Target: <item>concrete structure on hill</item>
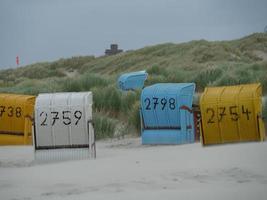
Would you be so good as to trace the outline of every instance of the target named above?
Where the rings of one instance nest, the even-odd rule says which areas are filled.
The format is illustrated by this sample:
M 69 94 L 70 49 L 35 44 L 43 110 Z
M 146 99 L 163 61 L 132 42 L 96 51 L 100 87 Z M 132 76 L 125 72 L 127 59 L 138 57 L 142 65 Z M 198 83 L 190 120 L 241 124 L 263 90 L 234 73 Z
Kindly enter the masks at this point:
M 123 50 L 122 49 L 118 49 L 118 44 L 111 44 L 110 47 L 110 49 L 106 49 L 105 51 L 105 55 L 108 56 L 117 54 L 123 52 Z

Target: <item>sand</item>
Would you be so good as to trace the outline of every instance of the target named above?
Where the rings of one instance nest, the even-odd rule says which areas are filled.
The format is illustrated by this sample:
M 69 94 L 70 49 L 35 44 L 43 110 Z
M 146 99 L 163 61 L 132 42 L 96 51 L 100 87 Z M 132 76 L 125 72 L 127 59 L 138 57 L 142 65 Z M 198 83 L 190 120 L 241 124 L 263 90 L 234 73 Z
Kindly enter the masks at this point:
M 73 199 L 92 200 L 103 199 L 107 200 L 130 199 L 143 199 L 147 200 L 178 199 L 199 199 L 220 199 L 224 200 L 235 199 L 250 200 L 267 199 L 267 142 L 259 143 L 255 142 L 213 146 L 203 148 L 200 143 L 164 146 L 140 146 L 140 138 L 128 138 L 120 140 L 109 140 L 97 142 L 97 158 L 93 160 L 83 160 L 41 164 L 33 162 L 33 147 L 15 146 L 0 147 L 0 200 L 62 199 L 66 200 Z

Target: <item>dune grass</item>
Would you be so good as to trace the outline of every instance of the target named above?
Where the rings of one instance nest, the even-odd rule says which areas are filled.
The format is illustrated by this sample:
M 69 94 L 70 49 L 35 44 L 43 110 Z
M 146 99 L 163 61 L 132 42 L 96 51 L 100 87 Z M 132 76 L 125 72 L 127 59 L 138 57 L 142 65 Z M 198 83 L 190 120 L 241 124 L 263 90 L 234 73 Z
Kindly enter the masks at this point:
M 203 91 L 206 86 L 217 86 L 238 84 L 259 82 L 263 85 L 263 93 L 267 95 L 267 34 L 258 33 L 237 40 L 227 41 L 210 42 L 202 40 L 179 44 L 174 44 L 170 43 L 150 46 L 134 51 L 130 51 L 112 56 L 104 56 L 96 58 L 92 56 L 74 57 L 53 62 L 38 63 L 15 69 L 0 70 L 0 92 L 6 92 L 37 95 L 46 92 L 69 92 L 92 91 L 94 100 L 94 119 L 97 138 L 114 137 L 116 130 L 123 128 L 125 133 L 129 132 L 129 127 L 134 128 L 135 132 L 139 133 L 140 126 L 139 105 L 139 100 L 141 91 L 129 92 L 123 92 L 117 89 L 116 84 L 116 80 L 120 74 L 127 72 L 141 70 L 146 70 L 149 74 L 148 80 L 145 83 L 146 86 L 156 83 L 163 82 L 195 82 L 197 86 L 197 92 Z M 266 57 L 258 56 L 259 52 Z

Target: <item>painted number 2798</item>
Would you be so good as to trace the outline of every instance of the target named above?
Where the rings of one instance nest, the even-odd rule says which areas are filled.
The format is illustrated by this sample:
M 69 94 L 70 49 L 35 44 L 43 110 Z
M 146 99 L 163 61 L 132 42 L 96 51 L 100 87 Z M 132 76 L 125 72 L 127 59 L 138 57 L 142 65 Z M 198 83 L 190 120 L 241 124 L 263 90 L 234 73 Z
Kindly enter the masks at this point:
M 175 103 L 176 103 L 174 98 L 166 99 L 168 98 L 160 98 L 155 97 L 151 98 L 145 98 L 144 102 L 145 104 L 145 109 L 148 110 L 154 109 L 155 111 L 158 107 L 162 110 L 167 109 L 165 108 L 169 107 L 169 109 L 174 110 L 176 107 Z

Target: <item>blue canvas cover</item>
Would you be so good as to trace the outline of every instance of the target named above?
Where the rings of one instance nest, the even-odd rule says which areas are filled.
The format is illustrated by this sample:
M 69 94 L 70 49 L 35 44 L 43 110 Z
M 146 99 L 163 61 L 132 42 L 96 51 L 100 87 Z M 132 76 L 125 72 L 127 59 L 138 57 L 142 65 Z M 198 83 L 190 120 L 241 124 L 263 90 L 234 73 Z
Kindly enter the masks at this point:
M 144 83 L 147 78 L 148 74 L 147 75 L 146 71 L 139 71 L 135 72 L 127 73 L 121 75 L 118 80 L 118 87 L 122 90 L 129 90 L 142 89 L 144 87 Z
M 192 104 L 195 87 L 195 83 L 160 83 L 144 88 L 141 95 L 141 109 L 140 111 L 142 127 L 142 144 L 178 144 L 194 142 L 195 141 L 194 134 L 194 125 L 192 108 Z

